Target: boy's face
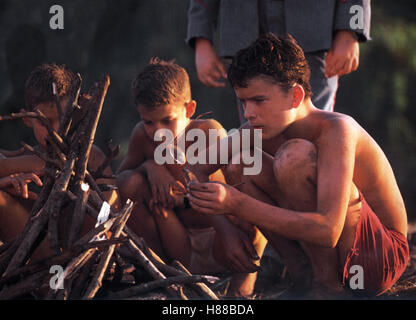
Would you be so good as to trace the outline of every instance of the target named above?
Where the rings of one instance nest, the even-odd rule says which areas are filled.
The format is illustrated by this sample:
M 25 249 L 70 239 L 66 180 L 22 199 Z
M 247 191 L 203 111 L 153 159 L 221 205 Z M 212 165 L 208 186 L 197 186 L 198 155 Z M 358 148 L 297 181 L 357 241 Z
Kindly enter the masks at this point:
M 152 108 L 147 108 L 142 105 L 138 104 L 138 111 L 143 121 L 144 127 L 149 139 L 154 140 L 155 132 L 160 129 L 167 129 L 171 131 L 175 137 L 185 129 L 189 122 L 189 118 L 193 115 L 195 108 L 195 101 L 190 101 L 192 102 L 165 105 Z
M 50 122 L 55 131 L 59 126 L 59 120 L 57 108 L 55 103 L 42 103 L 35 106 L 34 110 L 38 110 L 42 112 Z M 48 134 L 47 129 L 43 126 L 39 120 L 30 117 L 30 122 L 31 122 L 29 126 L 32 127 L 37 141 L 43 146 L 46 147 L 46 138 Z
M 244 112 L 244 116 L 248 121 L 250 125 L 253 129 L 262 129 L 262 139 L 268 139 L 273 138 L 281 133 L 295 120 L 296 110 L 293 106 L 293 99 L 292 88 L 287 92 L 283 91 L 280 85 L 273 82 L 273 79 L 266 76 L 258 76 L 248 81 L 247 88 L 238 87 L 234 88 L 237 96 L 242 101 Z

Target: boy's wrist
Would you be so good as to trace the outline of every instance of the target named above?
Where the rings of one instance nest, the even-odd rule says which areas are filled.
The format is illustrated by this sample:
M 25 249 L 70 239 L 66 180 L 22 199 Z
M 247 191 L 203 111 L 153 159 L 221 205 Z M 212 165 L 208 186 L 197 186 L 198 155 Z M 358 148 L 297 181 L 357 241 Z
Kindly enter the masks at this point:
M 230 213 L 231 214 L 234 216 L 238 217 L 239 213 L 241 212 L 241 208 L 244 206 L 243 203 L 245 199 L 244 197 L 244 193 L 243 193 L 236 189 L 234 189 L 233 192 L 233 194 L 231 206 L 232 209 Z
M 204 48 L 208 47 L 212 48 L 213 46 L 212 41 L 210 39 L 204 38 L 197 38 L 195 41 L 195 46 L 196 50 L 201 49 L 199 48 Z

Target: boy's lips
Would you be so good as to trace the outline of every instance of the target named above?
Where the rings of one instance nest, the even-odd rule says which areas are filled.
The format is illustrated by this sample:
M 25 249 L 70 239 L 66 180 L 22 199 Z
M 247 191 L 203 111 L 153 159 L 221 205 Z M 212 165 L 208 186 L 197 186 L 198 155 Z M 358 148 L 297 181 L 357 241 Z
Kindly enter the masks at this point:
M 265 126 L 259 125 L 250 124 L 252 125 L 250 126 L 254 129 L 263 129 L 264 127 Z

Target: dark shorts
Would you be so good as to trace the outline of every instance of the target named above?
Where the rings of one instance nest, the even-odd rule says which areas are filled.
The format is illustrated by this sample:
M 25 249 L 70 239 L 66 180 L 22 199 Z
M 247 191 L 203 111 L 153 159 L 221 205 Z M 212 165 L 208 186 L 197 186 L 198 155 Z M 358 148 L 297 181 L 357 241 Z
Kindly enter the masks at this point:
M 361 217 L 356 228 L 356 234 L 354 244 L 346 259 L 343 272 L 343 283 L 350 287 L 347 281 L 359 273 L 356 271 L 349 273 L 351 266 L 357 265 L 362 267 L 363 273 L 363 289 L 357 288 L 352 292 L 361 295 L 370 296 L 379 295 L 387 291 L 400 277 L 404 271 L 407 265 L 409 257 L 409 248 L 407 240 L 405 236 L 399 232 L 387 228 L 383 225 L 362 196 L 361 197 L 362 202 Z

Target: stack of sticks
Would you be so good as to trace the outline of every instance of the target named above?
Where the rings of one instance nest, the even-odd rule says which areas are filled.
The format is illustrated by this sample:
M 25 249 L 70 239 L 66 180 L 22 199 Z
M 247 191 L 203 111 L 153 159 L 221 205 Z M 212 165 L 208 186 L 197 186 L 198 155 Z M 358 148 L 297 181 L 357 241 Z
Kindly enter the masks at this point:
M 4 243 L 0 246 L 0 299 L 16 299 L 29 294 L 40 299 L 91 299 L 95 298 L 126 299 L 145 295 L 161 289 L 167 299 L 219 299 L 207 285 L 216 282 L 218 278 L 205 275 L 193 275 L 177 261 L 168 265 L 147 246 L 144 240 L 132 232 L 126 224 L 134 205 L 129 199 L 117 213 L 106 203 L 103 192 L 113 188 L 109 185 L 98 185 L 95 179 L 112 177 L 103 175 L 104 169 L 118 153 L 119 148 L 108 148 L 106 158 L 96 172 L 89 172 L 87 165 L 106 94 L 110 83 L 110 76 L 105 76 L 93 85 L 88 94 L 80 96 L 82 78 L 78 75 L 77 79 L 73 81 L 65 108 L 61 107 L 59 97 L 54 86 L 60 124 L 58 130 L 54 130 L 47 118 L 39 111 L 16 113 L 8 116 L 0 117 L 0 121 L 24 118 L 37 118 L 48 131 L 46 153 L 23 143 L 25 149 L 45 161 L 43 186 L 32 209 L 27 223 L 23 231 L 11 241 Z M 95 219 L 100 219 L 101 211 L 107 204 L 108 218 L 81 237 L 81 231 L 86 213 Z M 43 260 L 32 262 L 31 257 L 38 246 L 46 237 L 53 254 Z M 65 224 L 63 233 L 62 226 L 63 212 L 67 210 L 71 208 L 69 223 Z M 125 279 L 127 275 L 134 279 L 127 285 Z M 109 289 L 103 286 L 104 281 L 112 284 Z

